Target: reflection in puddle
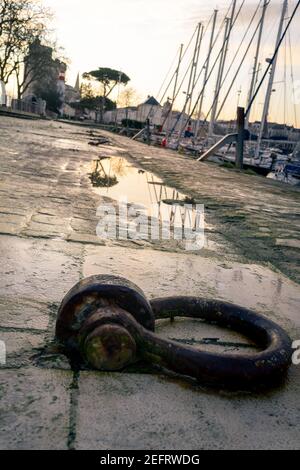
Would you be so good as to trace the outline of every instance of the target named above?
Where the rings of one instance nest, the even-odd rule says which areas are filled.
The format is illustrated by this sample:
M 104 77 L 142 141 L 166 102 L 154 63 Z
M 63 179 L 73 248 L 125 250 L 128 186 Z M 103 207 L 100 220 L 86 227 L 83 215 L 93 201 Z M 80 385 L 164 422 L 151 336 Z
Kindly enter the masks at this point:
M 111 187 L 119 183 L 118 182 L 116 175 L 111 176 L 107 173 L 105 168 L 104 167 L 102 162 L 109 157 L 102 157 L 102 158 L 95 160 L 94 161 L 94 166 L 93 170 L 89 175 L 90 180 L 93 186 L 96 187 Z
M 157 220 L 162 227 L 168 224 L 169 228 L 174 231 L 174 239 L 188 239 L 192 232 L 201 234 L 203 239 L 204 218 L 203 207 L 201 204 L 195 204 L 194 200 L 186 196 L 175 189 L 165 185 L 161 179 L 153 174 L 140 168 L 135 167 L 124 158 L 120 157 L 102 157 L 98 160 L 93 162 L 93 169 L 89 176 L 94 187 L 97 193 L 127 205 L 134 209 L 148 218 Z

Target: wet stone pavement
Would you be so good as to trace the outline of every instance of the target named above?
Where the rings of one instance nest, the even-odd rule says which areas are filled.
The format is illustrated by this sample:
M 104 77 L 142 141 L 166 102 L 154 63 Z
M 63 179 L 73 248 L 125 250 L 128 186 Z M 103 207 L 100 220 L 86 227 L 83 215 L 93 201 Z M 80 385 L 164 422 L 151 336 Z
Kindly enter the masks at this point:
M 0 364 L 0 449 L 161 449 L 300 448 L 300 366 L 292 366 L 286 384 L 278 389 L 261 394 L 239 392 L 213 391 L 171 375 L 166 375 L 150 368 L 131 368 L 121 373 L 101 373 L 88 370 L 73 373 L 67 360 L 51 348 L 58 306 L 64 295 L 81 278 L 98 273 L 110 273 L 127 277 L 141 287 L 149 298 L 171 295 L 196 295 L 227 300 L 259 311 L 285 328 L 293 339 L 300 339 L 299 293 L 299 190 L 209 164 L 198 164 L 187 157 L 100 131 L 58 122 L 34 121 L 0 117 L 0 252 L 1 257 L 0 316 L 0 340 L 5 342 L 7 353 L 6 364 Z M 144 203 L 146 189 L 155 197 L 154 184 L 137 193 L 130 192 L 129 178 L 152 182 L 163 183 L 168 197 L 176 190 L 206 205 L 205 247 L 199 251 L 186 251 L 181 241 L 107 240 L 96 237 L 97 207 L 103 203 L 117 204 L 116 197 L 128 195 L 128 203 Z M 255 347 L 241 335 L 195 321 L 179 319 L 172 323 L 166 320 L 158 322 L 157 331 L 160 335 L 212 351 L 251 351 Z M 96 161 L 112 156 L 117 184 L 109 188 L 92 185 L 91 178 Z M 98 135 L 106 135 L 112 142 L 97 146 L 87 144 Z M 112 177 L 104 166 L 106 176 Z

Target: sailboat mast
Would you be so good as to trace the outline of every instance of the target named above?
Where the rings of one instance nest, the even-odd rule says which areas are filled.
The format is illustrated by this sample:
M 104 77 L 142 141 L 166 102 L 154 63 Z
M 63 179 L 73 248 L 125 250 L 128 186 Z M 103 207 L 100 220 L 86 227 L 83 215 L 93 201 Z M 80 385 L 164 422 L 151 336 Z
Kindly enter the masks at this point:
M 258 159 L 260 153 L 260 149 L 268 116 L 271 96 L 272 92 L 278 55 L 278 50 L 272 62 L 272 64 L 269 79 L 263 110 L 259 134 L 256 149 L 255 155 Z M 278 47 L 281 41 L 281 37 L 283 29 L 284 21 L 287 9 L 288 4 L 288 0 L 284 0 L 283 2 L 281 16 L 279 24 L 277 37 L 276 41 L 275 52 Z
M 225 23 L 225 32 L 224 37 L 223 48 L 222 53 L 220 59 L 219 68 L 214 96 L 210 122 L 209 127 L 209 136 L 212 136 L 214 131 L 215 122 L 217 110 L 218 102 L 223 75 L 228 48 L 230 36 L 233 24 L 236 7 L 236 0 L 233 0 L 233 3 L 230 18 L 226 18 Z
M 172 98 L 172 106 L 174 105 L 175 97 L 176 97 L 177 87 L 178 80 L 180 67 L 182 59 L 183 47 L 185 45 L 181 44 L 180 46 L 179 55 L 178 64 L 176 69 L 174 86 Z
M 259 56 L 261 44 L 263 30 L 266 12 L 266 10 L 269 4 L 270 0 L 264 0 L 261 17 L 259 30 L 258 35 L 256 51 L 254 61 L 253 72 L 249 91 L 247 107 L 248 107 L 251 101 L 255 88 L 258 65 Z M 248 114 L 245 119 L 245 128 L 248 129 L 249 125 L 249 114 Z
M 209 126 L 209 136 L 212 136 L 214 132 L 215 120 L 216 113 L 217 109 L 218 101 L 220 90 L 220 85 L 222 80 L 223 72 L 223 66 L 224 62 L 223 60 L 224 54 L 226 47 L 226 39 L 228 32 L 229 22 L 229 18 L 226 18 L 225 22 L 224 39 L 222 49 L 222 53 L 220 57 L 219 67 L 218 72 L 215 88 L 214 96 L 213 100 L 213 104 Z
M 207 58 L 205 66 L 205 69 L 203 81 L 203 85 L 202 92 L 199 104 L 195 134 L 196 138 L 198 135 L 200 122 L 202 111 L 204 96 L 207 80 L 208 73 L 210 64 L 210 59 L 213 45 L 215 30 L 216 22 L 218 11 L 219 10 L 214 10 L 212 28 L 211 33 Z
M 180 140 L 183 129 L 184 117 L 185 112 L 191 96 L 193 78 L 194 76 L 194 71 L 197 65 L 196 60 L 198 48 L 199 47 L 200 37 L 202 27 L 201 23 L 199 23 L 197 29 L 197 33 L 195 46 L 193 54 L 192 62 L 187 91 L 186 93 L 186 97 L 183 109 L 181 115 L 180 124 L 179 126 L 178 143 Z
M 175 78 L 173 92 L 172 97 L 171 106 L 167 120 L 166 133 L 166 138 L 170 137 L 169 136 L 170 130 L 170 124 L 172 121 L 172 111 L 177 91 L 177 86 L 178 82 L 179 72 L 182 60 L 183 48 L 183 44 L 180 45 L 179 53 L 179 57 L 177 67 L 175 73 Z
M 192 81 L 190 94 L 189 95 L 189 99 L 188 114 L 190 114 L 192 101 L 193 93 L 193 92 L 195 88 L 196 77 L 198 68 L 199 58 L 200 51 L 203 35 L 204 26 L 200 23 L 199 25 L 200 29 L 200 33 L 196 55 L 194 64 L 194 68 Z

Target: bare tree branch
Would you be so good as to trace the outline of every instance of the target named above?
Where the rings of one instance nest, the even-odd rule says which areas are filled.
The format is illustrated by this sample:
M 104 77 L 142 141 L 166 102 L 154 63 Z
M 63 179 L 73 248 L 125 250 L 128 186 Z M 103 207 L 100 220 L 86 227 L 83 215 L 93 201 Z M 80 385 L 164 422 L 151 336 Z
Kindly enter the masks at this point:
M 47 24 L 51 16 L 50 11 L 42 6 L 39 0 L 0 0 L 0 79 L 7 83 L 10 77 L 16 73 L 21 73 L 24 69 L 24 61 L 30 46 L 36 37 L 44 38 L 49 30 Z M 21 82 L 20 76 L 17 81 Z

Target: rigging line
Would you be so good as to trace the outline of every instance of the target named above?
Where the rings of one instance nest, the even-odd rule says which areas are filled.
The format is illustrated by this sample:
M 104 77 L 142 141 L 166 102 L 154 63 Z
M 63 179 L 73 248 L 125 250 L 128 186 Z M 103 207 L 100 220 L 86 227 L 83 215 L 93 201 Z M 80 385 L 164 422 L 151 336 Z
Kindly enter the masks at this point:
M 169 118 L 170 115 L 173 110 L 174 103 L 176 98 L 177 97 L 183 83 L 184 82 L 181 83 L 177 93 L 177 81 L 175 80 L 174 88 L 174 92 L 171 105 L 165 117 L 161 126 L 162 130 L 163 129 L 165 124 Z M 214 17 L 214 13 L 212 13 L 206 26 L 204 30 L 202 25 L 202 28 L 201 39 L 198 45 L 198 55 L 199 57 L 200 46 L 203 39 L 204 38 L 209 26 L 212 21 Z M 179 70 L 179 67 L 182 61 L 182 56 L 179 63 L 179 64 L 174 74 L 178 74 Z M 189 69 L 190 69 L 192 65 L 192 61 L 189 65 L 188 69 L 186 72 L 184 79 L 185 79 Z
M 183 60 L 192 42 L 197 31 L 198 24 L 195 28 L 195 29 L 192 36 L 191 36 L 190 40 L 188 44 L 183 52 L 182 58 Z
M 220 25 L 219 29 L 215 38 L 213 42 L 212 49 L 216 43 L 221 33 L 223 27 L 225 23 L 227 17 L 231 9 L 233 4 L 233 0 L 232 0 L 226 12 Z M 206 63 L 206 61 L 203 66 L 204 68 Z
M 257 69 L 255 76 L 254 88 L 254 90 L 258 82 L 260 73 L 261 71 L 261 64 L 259 61 Z M 257 106 L 257 105 L 258 104 L 254 103 L 253 111 L 254 115 L 256 114 Z M 252 133 L 250 133 L 250 142 L 252 139 Z
M 206 80 L 200 92 L 193 108 L 191 112 L 186 121 L 186 123 L 189 122 L 189 121 L 196 110 L 198 105 L 199 101 L 208 81 L 209 80 L 216 65 L 222 52 L 223 45 L 222 45 L 212 67 Z M 243 0 L 235 17 L 229 29 L 227 37 L 225 40 L 224 45 L 230 36 L 232 30 L 239 16 L 245 2 L 245 0 Z M 201 72 L 200 72 L 195 83 L 195 87 L 200 77 Z M 177 124 L 177 123 L 176 123 L 172 130 L 172 134 Z
M 233 0 L 232 0 L 219 27 L 217 34 L 214 39 L 211 50 L 213 50 L 214 46 L 215 46 L 220 35 L 223 27 L 225 23 L 226 18 L 232 6 L 233 2 Z M 202 66 L 195 82 L 195 84 L 192 91 L 193 92 L 200 78 L 202 73 L 206 66 L 208 61 L 208 57 L 207 56 Z M 193 62 L 193 59 L 190 63 L 188 68 L 181 82 L 177 92 L 175 98 L 176 99 L 182 86 L 190 68 Z M 176 128 L 178 123 L 181 118 L 182 114 L 182 111 L 178 116 L 176 120 L 176 122 L 172 129 L 170 133 L 170 135 L 173 133 Z M 206 79 L 203 89 L 205 88 L 207 81 Z M 218 56 L 218 58 L 221 52 L 223 50 L 221 49 Z M 216 63 L 213 66 L 212 71 L 214 67 Z M 213 13 L 212 15 L 211 19 L 213 17 Z M 243 2 L 244 5 L 245 0 Z M 164 123 L 165 124 L 166 120 Z
M 253 96 L 251 100 L 245 113 L 245 117 L 249 113 L 252 105 L 270 69 L 273 64 L 278 52 L 283 40 L 296 13 L 300 5 L 300 0 L 298 0 L 296 5 L 283 33 L 276 48 L 275 49 L 274 53 L 267 67 Z
M 217 114 L 216 119 L 219 117 L 222 110 L 230 93 L 232 87 L 237 77 L 241 67 L 244 62 L 247 55 L 252 44 L 254 40 L 261 23 L 261 17 L 256 27 L 247 47 L 241 61 L 233 78 L 223 101 Z M 254 19 L 258 10 L 259 9 L 257 9 L 254 16 L 253 16 L 250 24 L 249 27 L 251 26 Z M 228 73 L 227 73 L 221 85 L 221 89 L 227 77 Z
M 190 77 L 186 94 L 186 105 L 189 113 L 191 107 L 192 97 L 194 88 L 194 84 L 198 68 L 199 60 L 199 56 L 203 39 L 203 25 L 199 22 L 198 29 L 197 39 L 196 42 L 197 42 L 193 58 L 193 65 L 192 65 Z
M 193 62 L 193 58 L 192 58 L 182 80 L 181 81 L 178 91 L 175 96 L 174 101 L 175 101 L 187 75 Z M 213 16 L 213 14 L 212 14 L 206 27 L 204 32 L 203 33 L 202 39 L 203 39 L 207 30 L 209 24 L 212 20 Z M 198 28 L 198 25 L 197 25 L 188 47 L 189 47 L 196 32 Z M 188 48 L 186 48 L 185 51 L 182 56 L 182 60 L 183 60 L 186 52 Z
M 191 61 L 184 77 L 183 82 L 184 80 L 185 79 L 188 72 L 193 62 L 193 60 L 191 60 Z M 160 101 L 161 102 L 162 102 L 166 94 L 167 90 L 166 90 Z M 172 81 L 176 73 L 176 70 L 172 79 Z M 181 85 L 179 86 L 182 86 L 182 82 Z M 168 87 L 169 89 L 170 84 Z M 181 61 L 182 63 L 182 58 Z
M 220 35 L 222 31 L 222 29 L 224 25 L 229 12 L 230 12 L 233 2 L 233 0 L 232 0 L 219 27 L 218 31 L 213 41 L 212 47 L 211 50 L 213 50 L 214 46 L 215 46 Z M 202 72 L 205 68 L 207 64 L 208 59 L 207 57 L 201 68 L 197 78 L 196 83 L 197 83 L 200 77 Z M 213 17 L 213 13 L 212 15 L 211 19 Z M 243 1 L 243 5 L 244 3 L 245 0 Z
M 220 35 L 227 16 L 232 6 L 233 2 L 233 0 L 232 0 L 219 27 L 217 34 L 214 39 L 211 50 L 212 48 L 212 51 Z M 181 89 L 189 71 L 191 66 L 192 66 L 193 60 L 191 60 L 183 78 L 175 95 L 174 99 L 174 103 Z M 195 82 L 195 86 L 199 80 L 201 75 L 207 64 L 208 60 L 208 58 L 206 58 L 202 66 Z M 213 13 L 210 18 L 208 23 L 203 34 L 203 38 L 205 37 L 204 36 L 207 31 L 209 23 L 211 22 L 214 15 L 214 13 Z M 167 120 L 172 109 L 172 107 L 168 112 L 163 122 L 162 126 L 163 128 Z M 182 114 L 181 115 L 180 113 L 179 118 L 176 122 L 175 127 L 172 128 L 171 133 L 172 134 L 177 125 Z M 196 28 L 194 33 L 189 44 L 190 45 L 193 38 L 197 30 L 197 28 Z M 185 54 L 184 52 L 182 60 Z M 244 3 L 245 0 L 242 2 Z
M 209 19 L 209 20 L 206 25 L 203 31 L 203 36 L 204 36 L 213 18 L 214 14 L 212 12 L 212 14 Z
M 181 63 L 184 58 L 189 48 L 196 33 L 197 29 L 197 27 L 196 27 L 187 46 L 186 46 L 181 58 Z M 164 98 L 165 94 L 166 94 L 167 90 L 170 86 L 177 72 L 177 67 L 174 72 L 162 97 L 160 100 L 160 104 Z M 175 59 L 177 59 L 176 58 L 178 54 L 177 52 Z M 159 96 L 160 92 L 156 95 Z M 174 60 L 172 65 L 174 64 Z M 161 87 L 160 91 L 161 91 L 162 87 Z
M 193 109 L 188 118 L 187 122 L 189 121 L 197 108 L 201 95 L 204 91 L 206 85 L 217 63 L 222 52 L 222 46 L 215 61 L 204 85 L 203 86 L 201 91 L 197 99 Z M 230 27 L 226 38 L 225 39 L 224 44 L 226 44 L 231 34 L 231 32 L 239 16 L 245 2 L 245 0 L 243 0 L 235 17 Z
M 181 59 L 181 63 L 184 58 L 193 40 L 197 30 L 197 27 L 196 27 L 192 35 L 188 44 L 185 48 L 182 55 Z M 174 77 L 175 77 L 177 71 L 177 67 L 173 74 L 171 79 L 169 82 L 167 89 L 168 89 L 172 82 Z M 178 51 L 174 60 L 172 65 L 173 65 L 176 58 L 178 54 Z M 162 101 L 164 96 L 166 92 L 165 92 L 163 96 L 160 100 L 160 102 Z M 162 88 L 161 86 L 160 92 L 156 95 L 159 96 L 160 93 Z
M 193 61 L 193 59 L 192 59 L 189 64 L 188 68 L 187 68 L 185 73 L 177 90 L 174 99 L 174 103 L 176 99 L 177 98 L 180 91 L 191 67 L 192 67 Z M 163 127 L 173 107 L 173 105 L 168 112 L 163 123 L 162 127 Z M 176 124 L 177 126 L 177 123 Z
M 232 67 L 239 53 L 248 33 L 261 6 L 262 0 L 260 0 L 256 9 L 245 32 L 237 50 L 228 68 L 222 81 L 221 86 L 222 87 L 227 78 Z M 256 32 L 261 23 L 261 19 L 260 17 L 259 23 L 255 31 Z
M 284 43 L 284 71 L 283 75 L 284 89 L 284 126 L 286 129 L 287 123 L 287 79 L 287 36 L 285 36 Z
M 178 55 L 179 49 L 177 51 L 169 69 L 161 86 L 160 87 L 158 92 L 157 92 L 156 96 L 159 97 L 162 90 L 172 69 L 176 60 Z M 173 73 L 171 81 L 172 80 L 173 80 L 174 75 Z
M 178 52 L 176 52 L 175 58 L 174 58 L 165 78 L 156 96 L 159 97 L 160 94 L 164 85 L 171 70 L 173 66 L 175 61 L 178 54 Z M 176 74 L 176 69 L 169 82 L 165 92 L 164 95 L 172 82 L 174 77 Z M 152 104 L 147 116 L 146 120 L 148 120 L 150 116 L 153 109 L 154 105 Z M 163 98 L 159 101 L 161 102 Z
M 197 27 L 196 27 L 191 37 L 187 46 L 186 46 L 181 59 L 181 63 L 186 54 L 192 42 L 197 30 Z M 169 82 L 161 99 L 160 98 L 160 103 L 163 101 L 164 97 L 174 78 L 177 72 L 177 68 L 176 68 Z M 152 105 L 149 111 L 146 119 L 148 120 L 150 116 L 153 109 L 154 105 Z M 162 85 L 157 95 L 158 97 L 162 89 L 163 85 Z M 177 58 L 177 54 L 178 54 L 177 52 L 176 56 Z M 173 61 L 172 66 L 174 62 L 175 61 Z
M 174 98 L 174 103 L 176 99 L 177 98 L 180 91 L 191 67 L 192 67 L 193 61 L 193 59 L 191 59 L 184 75 L 176 92 Z M 163 123 L 162 126 L 163 127 L 168 117 L 170 112 L 171 112 L 171 109 L 170 109 L 167 114 Z M 172 105 L 174 104 L 173 102 Z
M 289 45 L 290 65 L 290 69 L 292 85 L 293 102 L 294 106 L 294 112 L 295 126 L 297 129 L 298 125 L 297 114 L 296 97 L 295 94 L 294 77 L 293 60 L 291 42 L 291 36 L 290 31 L 289 29 L 288 36 Z
M 230 4 L 229 8 L 228 8 L 220 26 L 216 36 L 214 40 L 212 45 L 212 49 L 213 49 L 221 33 L 222 29 L 224 25 L 229 12 L 230 12 L 233 2 L 233 0 Z M 245 0 L 243 0 L 242 4 L 241 5 L 231 26 L 230 30 L 226 39 L 227 40 L 238 17 L 243 6 L 245 2 Z M 198 75 L 195 85 L 196 85 L 200 77 L 203 70 L 205 69 L 207 62 L 207 57 Z M 221 52 L 220 50 L 218 57 L 218 59 Z
M 240 50 L 247 35 L 254 21 L 256 15 L 259 9 L 261 4 L 261 0 L 260 1 L 256 9 L 246 30 L 237 50 L 232 61 L 228 68 L 220 86 L 220 90 L 221 90 L 225 82 L 234 63 Z M 223 108 L 229 94 L 232 86 L 235 80 L 249 50 L 261 23 L 261 17 L 246 50 L 240 63 L 237 69 L 237 71 L 230 85 L 229 89 L 221 106 L 216 116 L 216 120 L 218 118 Z M 215 103 L 217 97 L 215 97 L 210 108 L 205 117 L 201 125 L 203 127 Z

